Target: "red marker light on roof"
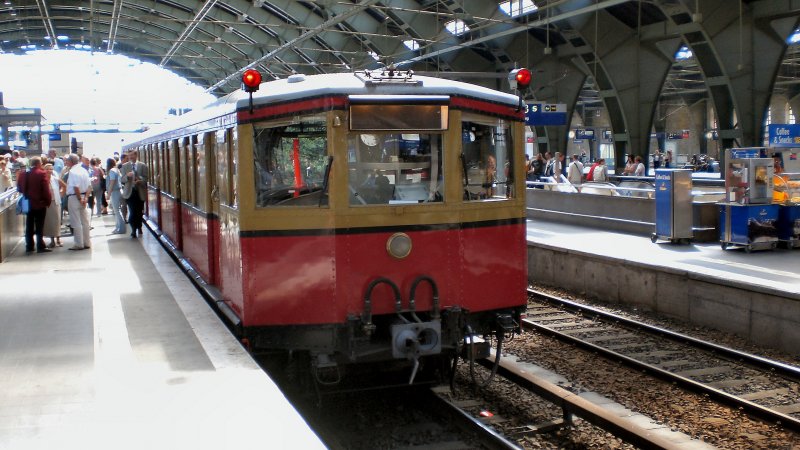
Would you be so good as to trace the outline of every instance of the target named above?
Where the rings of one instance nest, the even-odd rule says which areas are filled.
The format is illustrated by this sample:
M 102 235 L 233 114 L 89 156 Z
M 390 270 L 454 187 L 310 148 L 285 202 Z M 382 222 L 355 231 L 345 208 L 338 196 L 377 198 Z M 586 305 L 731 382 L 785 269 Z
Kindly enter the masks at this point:
M 532 74 L 530 70 L 525 68 L 513 69 L 509 74 L 509 81 L 512 89 L 524 90 L 528 88 L 532 80 Z
M 259 88 L 262 78 L 261 74 L 255 69 L 248 69 L 243 73 L 242 78 L 242 88 L 245 92 L 249 92 L 251 93 L 257 91 Z

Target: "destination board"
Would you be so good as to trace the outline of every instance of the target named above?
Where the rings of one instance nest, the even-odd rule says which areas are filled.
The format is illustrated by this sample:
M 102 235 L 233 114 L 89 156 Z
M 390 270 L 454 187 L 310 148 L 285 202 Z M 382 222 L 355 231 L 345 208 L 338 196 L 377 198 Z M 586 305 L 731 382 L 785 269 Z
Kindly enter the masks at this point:
M 567 121 L 567 111 L 566 104 L 556 104 L 534 103 L 526 104 L 525 118 L 526 116 L 526 125 L 540 126 L 553 125 L 566 125 Z

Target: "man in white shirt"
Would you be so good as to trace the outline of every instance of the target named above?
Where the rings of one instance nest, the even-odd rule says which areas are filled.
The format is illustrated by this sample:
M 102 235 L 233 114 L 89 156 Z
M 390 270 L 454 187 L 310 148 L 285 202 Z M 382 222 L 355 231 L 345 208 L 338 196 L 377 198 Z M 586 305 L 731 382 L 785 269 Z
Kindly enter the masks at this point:
M 92 190 L 89 174 L 80 163 L 80 159 L 77 154 L 71 154 L 67 156 L 66 167 L 69 171 L 67 186 L 67 202 L 70 219 L 73 230 L 74 245 L 69 250 L 82 250 L 91 248 L 90 232 L 91 228 L 89 213 L 86 206 Z
M 641 156 L 636 156 L 635 159 L 636 167 L 633 175 L 636 176 L 640 177 L 645 176 L 645 167 L 643 163 L 642 164 L 642 160 Z
M 584 165 L 580 162 L 580 158 L 576 153 L 572 157 L 572 161 L 568 168 L 567 178 L 572 185 L 578 185 L 582 183 L 583 179 L 583 175 Z

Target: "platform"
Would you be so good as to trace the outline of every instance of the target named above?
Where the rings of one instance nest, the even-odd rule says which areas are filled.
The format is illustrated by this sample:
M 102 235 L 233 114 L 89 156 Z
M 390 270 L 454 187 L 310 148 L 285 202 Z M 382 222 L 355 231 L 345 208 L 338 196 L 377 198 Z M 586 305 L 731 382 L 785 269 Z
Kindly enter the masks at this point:
M 800 347 L 800 249 L 781 249 L 748 253 L 740 249 L 722 250 L 718 243 L 694 243 L 690 245 L 678 245 L 665 242 L 652 243 L 648 237 L 549 222 L 528 220 L 527 227 L 529 254 L 529 280 L 559 287 L 612 303 L 617 302 L 632 305 L 691 322 L 735 333 L 756 343 L 796 353 Z
M 63 237 L 64 246 L 48 254 L 24 255 L 24 242 L 0 268 L 0 419 L 0 448 L 19 449 L 67 448 L 104 449 L 182 448 L 193 449 L 262 448 L 326 448 L 275 385 L 236 341 L 152 235 L 146 232 L 144 238 L 132 239 L 127 235 L 112 235 L 113 219 L 107 216 L 93 218 L 92 250 L 68 251 L 73 238 Z

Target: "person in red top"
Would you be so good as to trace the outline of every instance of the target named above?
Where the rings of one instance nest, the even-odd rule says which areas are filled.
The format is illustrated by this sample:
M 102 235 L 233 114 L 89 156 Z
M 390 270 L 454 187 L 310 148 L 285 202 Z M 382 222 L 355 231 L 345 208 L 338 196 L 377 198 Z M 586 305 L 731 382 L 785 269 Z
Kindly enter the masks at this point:
M 29 212 L 27 216 L 26 227 L 26 253 L 32 253 L 34 249 L 34 233 L 36 236 L 36 248 L 38 253 L 52 252 L 46 246 L 43 236 L 43 231 L 47 208 L 52 201 L 52 195 L 50 187 L 49 176 L 47 172 L 43 170 L 41 157 L 34 157 L 30 159 L 31 168 L 18 183 L 18 189 L 29 199 Z

